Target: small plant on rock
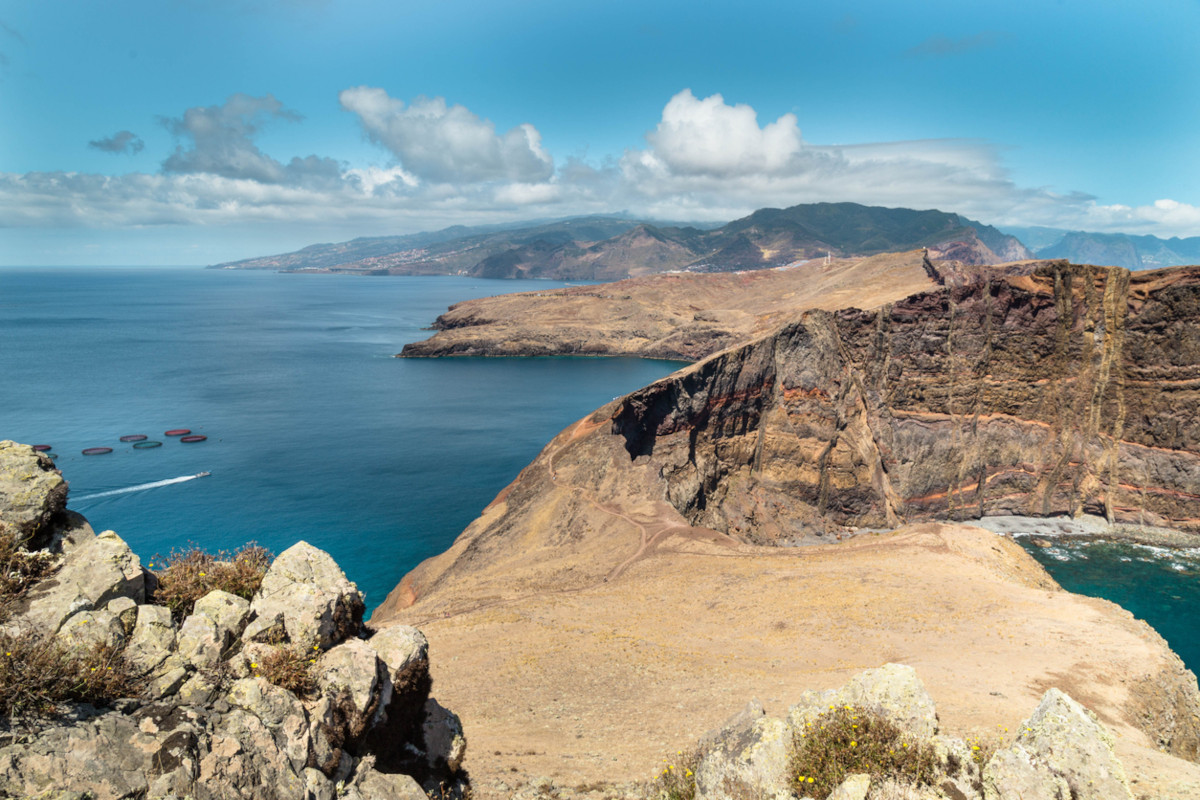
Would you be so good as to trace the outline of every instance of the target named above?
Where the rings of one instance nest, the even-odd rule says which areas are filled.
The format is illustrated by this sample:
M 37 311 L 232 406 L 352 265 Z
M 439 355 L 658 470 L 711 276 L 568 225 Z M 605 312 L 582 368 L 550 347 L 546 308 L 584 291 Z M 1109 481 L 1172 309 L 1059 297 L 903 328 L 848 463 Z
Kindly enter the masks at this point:
M 0 623 L 11 615 L 13 608 L 28 588 L 54 571 L 55 558 L 45 551 L 29 551 L 24 548 L 24 542 L 2 525 L 0 525 Z
M 139 689 L 134 671 L 125 660 L 119 648 L 101 644 L 83 652 L 65 649 L 57 640 L 30 632 L 14 635 L 0 632 L 0 715 L 6 718 L 52 715 L 64 701 L 85 702 L 100 705 L 117 698 L 137 696 Z
M 221 550 L 215 555 L 196 547 L 183 551 L 173 551 L 165 560 L 166 564 L 157 575 L 158 583 L 153 593 L 152 602 L 169 607 L 176 621 L 180 621 L 191 613 L 197 600 L 217 588 L 250 601 L 261 585 L 264 576 L 274 557 L 268 550 L 252 543 L 231 554 Z M 156 556 L 152 565 L 161 560 Z
M 796 733 L 793 744 L 792 767 L 795 788 L 800 796 L 827 797 L 849 774 L 868 773 L 873 779 L 889 779 L 911 785 L 929 785 L 937 775 L 936 758 L 930 743 L 915 741 L 905 735 L 897 725 L 875 713 L 862 711 L 848 705 L 831 709 Z
M 699 754 L 696 750 L 682 751 L 677 751 L 675 759 L 664 759 L 663 769 L 655 781 L 653 797 L 657 800 L 693 800 L 696 793 L 696 784 L 695 771 L 699 762 Z
M 287 690 L 299 697 L 309 697 L 315 695 L 318 689 L 315 674 L 315 663 L 320 650 L 315 646 L 309 649 L 297 644 L 288 644 L 279 646 L 260 662 L 251 664 L 252 674 L 266 678 L 271 683 Z

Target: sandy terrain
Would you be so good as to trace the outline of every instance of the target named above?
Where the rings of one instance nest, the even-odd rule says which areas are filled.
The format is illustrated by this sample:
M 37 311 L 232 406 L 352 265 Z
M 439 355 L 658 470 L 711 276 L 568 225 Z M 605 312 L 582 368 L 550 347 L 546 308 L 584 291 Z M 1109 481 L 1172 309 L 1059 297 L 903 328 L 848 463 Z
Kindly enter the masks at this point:
M 729 547 L 669 536 L 650 556 L 630 565 L 620 577 L 580 591 L 525 595 L 510 603 L 494 596 L 485 608 L 439 619 L 424 617 L 419 603 L 398 618 L 420 626 L 430 638 L 436 697 L 461 716 L 470 740 L 467 767 L 481 796 L 507 796 L 508 790 L 545 775 L 562 787 L 647 780 L 664 757 L 688 745 L 755 697 L 778 716 L 803 689 L 837 687 L 857 671 L 894 661 L 914 665 L 936 701 L 944 731 L 1002 739 L 1030 713 L 1045 689 L 1057 685 L 1093 709 L 1115 733 L 1138 791 L 1182 798 L 1200 796 L 1200 767 L 1150 750 L 1148 738 L 1130 723 L 1144 705 L 1134 687 L 1162 680 L 1165 647 L 1155 633 L 1112 603 L 1066 594 L 1013 542 L 977 528 L 924 524 L 891 534 L 862 536 L 842 545 L 797 549 Z

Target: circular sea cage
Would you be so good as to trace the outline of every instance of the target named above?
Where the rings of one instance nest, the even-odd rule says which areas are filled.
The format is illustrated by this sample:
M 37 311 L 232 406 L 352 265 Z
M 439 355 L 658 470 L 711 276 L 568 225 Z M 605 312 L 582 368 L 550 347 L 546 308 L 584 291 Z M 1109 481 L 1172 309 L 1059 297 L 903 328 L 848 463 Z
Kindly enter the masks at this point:
M 39 452 L 46 452 L 51 450 L 53 446 L 46 444 L 38 444 L 32 446 L 32 450 Z
M 139 441 L 133 444 L 133 449 L 149 449 L 163 446 L 161 441 L 146 440 L 144 441 Z
M 169 436 L 183 436 L 191 433 L 191 429 L 174 429 L 165 431 L 164 435 Z
M 207 437 L 203 435 L 189 435 L 183 436 L 180 440 L 181 442 L 190 443 L 200 442 L 205 441 Z
M 138 434 L 134 435 L 125 435 L 118 438 L 122 442 L 138 442 L 147 440 L 149 438 L 145 435 Z
M 109 447 L 92 447 L 84 449 L 81 451 L 83 455 L 98 455 L 111 453 L 113 450 Z

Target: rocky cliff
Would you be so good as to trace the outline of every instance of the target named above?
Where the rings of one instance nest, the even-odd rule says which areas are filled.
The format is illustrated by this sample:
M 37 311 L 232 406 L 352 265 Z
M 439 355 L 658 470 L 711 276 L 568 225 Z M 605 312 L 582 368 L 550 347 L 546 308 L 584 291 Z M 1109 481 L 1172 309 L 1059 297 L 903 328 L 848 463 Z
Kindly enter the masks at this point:
M 5 571 L 35 562 L 46 574 L 26 586 L 7 573 L 0 590 L 0 797 L 53 797 L 72 800 L 144 797 L 238 798 L 310 800 L 457 797 L 468 787 L 461 766 L 466 744 L 459 719 L 430 696 L 428 642 L 418 629 L 400 626 L 376 633 L 362 626 L 363 597 L 327 554 L 301 541 L 277 557 L 261 577 L 261 586 L 248 598 L 219 589 L 207 590 L 178 616 L 155 600 L 161 575 L 145 568 L 115 532 L 94 533 L 83 518 L 65 510 L 67 487 L 49 459 L 24 445 L 0 441 L 0 544 L 5 545 Z
M 694 524 L 758 540 L 795 539 L 848 527 L 892 527 L 906 520 L 971 518 L 999 514 L 1100 514 L 1112 521 L 1164 525 L 1200 532 L 1200 420 L 1192 412 L 1200 398 L 1200 267 L 1131 275 L 1127 270 L 1049 263 L 1024 276 L 991 277 L 917 294 L 875 310 L 813 311 L 755 342 L 728 351 L 632 395 L 613 414 L 613 430 L 624 438 L 631 462 L 646 457 L 656 466 L 664 497 Z

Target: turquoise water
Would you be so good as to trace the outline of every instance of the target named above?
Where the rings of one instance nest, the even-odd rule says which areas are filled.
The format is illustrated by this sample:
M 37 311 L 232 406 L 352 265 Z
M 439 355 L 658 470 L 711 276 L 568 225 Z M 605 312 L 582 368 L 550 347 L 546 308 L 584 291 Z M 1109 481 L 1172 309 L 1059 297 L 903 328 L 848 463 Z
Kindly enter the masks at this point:
M 495 281 L 450 277 L 377 278 L 180 269 L 1 269 L 0 276 L 0 439 L 51 444 L 71 488 L 70 507 L 86 515 L 96 530 L 116 530 L 145 560 L 194 543 L 211 550 L 233 549 L 252 539 L 277 553 L 301 538 L 332 553 L 373 607 L 418 562 L 441 551 L 557 432 L 605 402 L 667 374 L 680 364 L 632 359 L 394 359 L 404 343 L 429 336 L 422 328 L 454 302 L 472 297 L 565 286 L 549 281 Z M 164 446 L 141 451 L 117 441 L 125 434 L 145 434 Z M 208 441 L 188 445 L 161 434 L 172 428 L 190 428 Z M 115 491 L 203 472 L 212 476 L 129 492 Z M 82 456 L 82 448 L 112 446 L 110 455 Z
M 1200 550 L 1171 550 L 1134 544 L 1056 539 L 1050 548 L 1039 548 L 1024 536 L 1017 539 L 1042 564 L 1057 582 L 1069 591 L 1111 600 L 1147 622 L 1158 631 L 1193 672 L 1200 672 L 1200 641 L 1197 637 L 1197 614 L 1200 609 Z

